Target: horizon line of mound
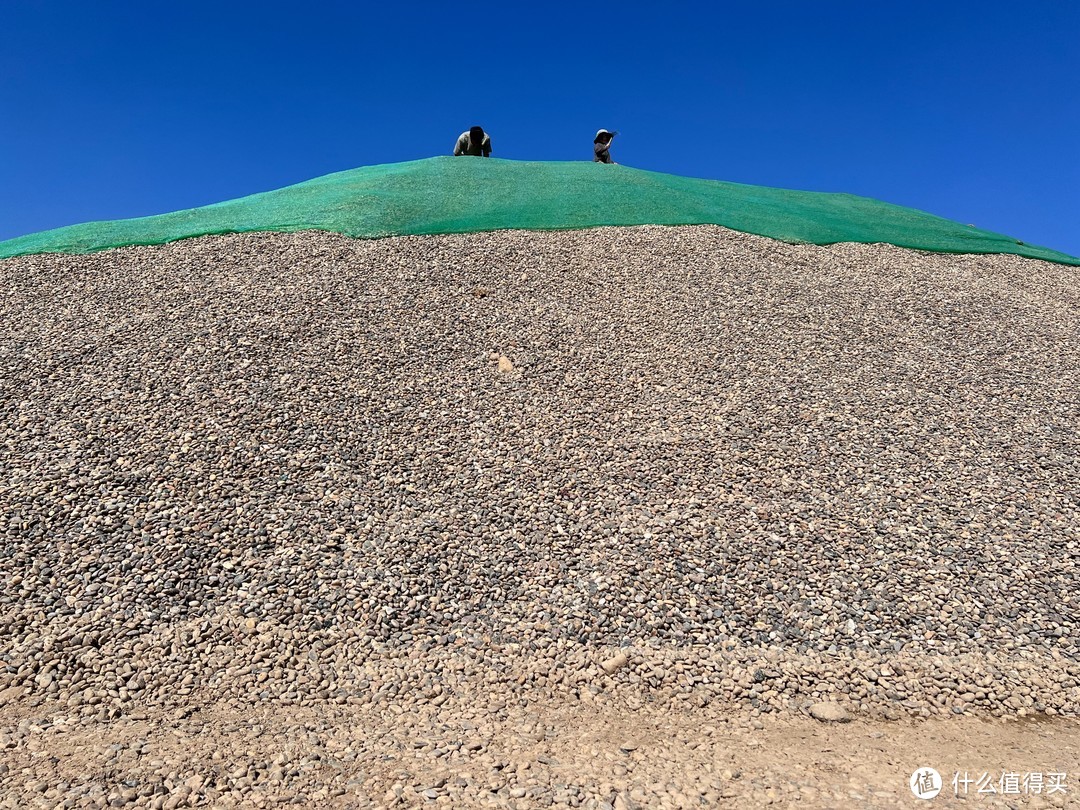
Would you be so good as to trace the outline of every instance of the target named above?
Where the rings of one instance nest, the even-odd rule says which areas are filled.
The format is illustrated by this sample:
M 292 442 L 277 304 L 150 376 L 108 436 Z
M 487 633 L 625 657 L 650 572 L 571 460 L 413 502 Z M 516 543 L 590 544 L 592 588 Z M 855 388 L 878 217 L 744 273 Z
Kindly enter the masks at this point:
M 439 157 L 401 163 L 362 167 L 328 175 L 287 187 L 201 207 L 146 217 L 78 224 L 0 241 L 0 259 L 42 253 L 91 253 L 115 247 L 162 244 L 199 236 L 260 231 L 283 232 L 322 230 L 357 238 L 518 230 L 568 230 L 607 226 L 660 225 L 715 225 L 795 244 L 880 243 L 939 253 L 1012 254 L 1080 267 L 1080 258 L 916 210 L 850 194 L 798 191 L 684 177 L 618 166 L 578 162 L 535 162 L 492 159 L 480 161 Z

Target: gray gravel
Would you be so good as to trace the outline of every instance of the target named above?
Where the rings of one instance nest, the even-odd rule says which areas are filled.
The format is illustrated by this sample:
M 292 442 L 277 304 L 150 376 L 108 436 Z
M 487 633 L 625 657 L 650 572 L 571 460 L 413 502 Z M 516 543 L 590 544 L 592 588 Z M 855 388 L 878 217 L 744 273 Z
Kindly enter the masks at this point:
M 125 716 L 143 706 L 183 706 L 203 694 L 248 703 L 426 705 L 482 700 L 487 707 L 536 699 L 679 701 L 798 713 L 825 699 L 861 715 L 1077 713 L 1080 703 L 1077 591 L 1080 519 L 1080 291 L 1076 269 L 1012 256 L 944 256 L 880 245 L 792 246 L 711 226 L 616 228 L 556 233 L 518 232 L 358 241 L 324 233 L 227 235 L 83 256 L 34 256 L 0 262 L 0 595 L 0 700 L 61 703 L 89 722 Z

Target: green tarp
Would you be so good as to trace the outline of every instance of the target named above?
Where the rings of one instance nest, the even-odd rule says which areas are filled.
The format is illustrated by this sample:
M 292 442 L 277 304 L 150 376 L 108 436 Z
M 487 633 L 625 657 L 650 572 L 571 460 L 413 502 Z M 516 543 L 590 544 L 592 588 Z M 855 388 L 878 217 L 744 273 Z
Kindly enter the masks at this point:
M 363 238 L 519 229 L 552 230 L 614 225 L 668 225 L 713 224 L 787 241 L 825 245 L 839 242 L 886 243 L 923 250 L 956 253 L 1010 253 L 1080 266 L 1080 259 L 916 210 L 846 194 L 795 191 L 681 177 L 618 166 L 579 162 L 527 162 L 492 159 L 439 157 L 403 163 L 357 168 L 276 190 L 199 208 L 141 218 L 74 225 L 0 242 L 0 258 L 43 252 L 87 253 L 117 246 L 158 244 L 201 235 L 255 231 L 325 230 Z

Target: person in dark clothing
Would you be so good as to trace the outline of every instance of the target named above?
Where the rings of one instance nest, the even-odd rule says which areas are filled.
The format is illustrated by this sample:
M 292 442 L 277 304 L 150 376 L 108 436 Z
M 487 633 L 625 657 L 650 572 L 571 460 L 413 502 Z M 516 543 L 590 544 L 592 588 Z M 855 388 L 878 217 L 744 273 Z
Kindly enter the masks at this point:
M 611 132 L 605 129 L 600 129 L 597 133 L 594 139 L 594 162 L 610 164 L 614 163 L 610 154 L 610 148 L 613 138 L 618 132 Z
M 479 126 L 472 126 L 470 130 L 461 134 L 456 143 L 454 150 L 454 156 L 460 156 L 464 155 L 490 157 L 492 149 L 490 136 Z

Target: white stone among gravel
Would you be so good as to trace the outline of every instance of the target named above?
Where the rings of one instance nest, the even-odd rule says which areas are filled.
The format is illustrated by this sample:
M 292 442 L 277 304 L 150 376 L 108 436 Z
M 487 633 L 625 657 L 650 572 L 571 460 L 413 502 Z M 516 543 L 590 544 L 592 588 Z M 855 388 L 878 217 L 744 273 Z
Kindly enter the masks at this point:
M 818 720 L 829 722 L 850 722 L 851 716 L 843 707 L 836 703 L 821 701 L 813 704 L 809 706 L 808 710 L 811 716 Z

